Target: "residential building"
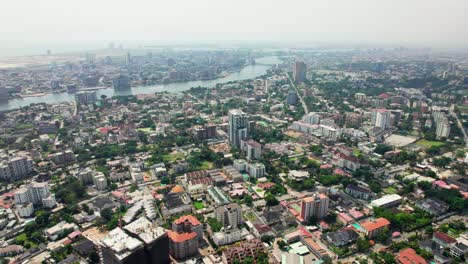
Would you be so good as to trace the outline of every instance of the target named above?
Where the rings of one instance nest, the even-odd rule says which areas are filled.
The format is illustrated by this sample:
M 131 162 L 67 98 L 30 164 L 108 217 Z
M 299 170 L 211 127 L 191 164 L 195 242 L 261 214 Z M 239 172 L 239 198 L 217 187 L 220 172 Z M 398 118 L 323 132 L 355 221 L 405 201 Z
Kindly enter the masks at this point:
M 243 224 L 242 213 L 242 208 L 236 203 L 232 203 L 230 204 L 221 206 L 215 209 L 215 216 L 218 221 L 222 223 L 223 223 L 224 227 L 231 227 L 233 228 L 239 226 L 242 222 Z
M 172 224 L 172 230 L 168 231 L 168 235 L 170 240 L 170 250 L 171 254 L 177 259 L 184 259 L 188 257 L 192 256 L 198 252 L 199 242 L 203 237 L 203 226 L 198 219 L 191 215 L 185 215 L 175 220 Z
M 384 130 L 390 127 L 391 127 L 391 112 L 385 109 L 374 109 L 372 112 L 371 118 L 371 122 L 374 127 L 376 127 L 380 128 Z
M 438 122 L 436 128 L 436 137 L 439 139 L 444 138 L 448 138 L 450 133 L 450 123 L 447 121 L 440 121 L 442 122 Z
M 407 249 L 400 250 L 397 255 L 395 259 L 399 264 L 427 264 L 426 260 L 422 257 L 418 255 L 414 249 L 410 248 L 405 248 Z
M 242 140 L 241 143 L 241 150 L 245 152 L 248 160 L 257 160 L 261 158 L 262 147 L 261 144 L 253 140 Z
M 248 121 L 247 116 L 243 111 L 236 109 L 234 109 L 229 111 L 229 142 L 230 142 L 232 146 L 239 148 L 241 147 L 241 141 L 244 139 L 248 138 Z
M 367 220 L 363 222 L 360 223 L 361 229 L 361 230 L 365 235 L 371 239 L 375 237 L 382 232 L 387 228 L 387 230 L 390 225 L 390 223 L 387 219 L 383 218 L 378 218 L 374 220 Z
M 328 213 L 330 200 L 328 196 L 324 194 L 320 193 L 321 194 L 316 194 L 310 197 L 303 198 L 301 202 L 301 210 L 300 219 L 302 222 L 309 223 L 313 219 L 320 219 L 326 217 Z
M 109 232 L 107 236 L 101 240 L 101 244 L 103 263 L 106 264 L 112 264 L 116 263 L 121 264 L 126 264 L 137 263 L 148 264 L 146 253 L 144 247 L 144 243 L 136 238 L 129 236 L 124 230 L 118 227 Z
M 48 183 L 44 182 L 37 182 L 20 188 L 15 191 L 14 196 L 15 203 L 18 205 L 29 203 L 36 205 L 40 204 L 47 208 L 51 208 L 56 205 L 56 201 L 54 195 L 50 193 Z
M 260 178 L 264 176 L 265 174 L 265 165 L 261 163 L 252 163 L 247 166 L 247 170 L 250 176 L 251 177 L 256 178 Z
M 350 185 L 346 186 L 345 191 L 346 193 L 355 198 L 356 198 L 364 200 L 369 200 L 371 196 L 372 192 L 370 189 L 360 186 L 359 186 L 352 184 L 348 184 Z
M 229 247 L 222 252 L 222 261 L 224 264 L 243 263 L 247 258 L 251 258 L 255 261 L 259 254 L 260 253 L 266 253 L 266 249 L 260 239 L 254 239 L 253 240 L 245 241 L 239 244 L 234 245 Z
M 141 217 L 129 224 L 124 227 L 124 230 L 128 232 L 131 236 L 138 239 L 144 243 L 144 249 L 147 254 L 148 263 L 161 264 L 170 264 L 169 249 L 169 238 L 165 229 L 152 223 L 146 217 Z
M 105 173 L 99 172 L 95 172 L 93 175 L 93 182 L 97 190 L 102 191 L 106 189 L 108 185 L 107 182 L 107 180 L 104 174 Z
M 31 158 L 24 156 L 18 156 L 12 157 L 6 156 L 2 156 L 0 162 L 0 178 L 7 180 L 16 180 L 23 177 L 28 176 L 33 170 L 33 162 Z
M 326 236 L 327 241 L 331 243 L 335 246 L 340 247 L 354 242 L 358 239 L 359 235 L 351 229 L 340 231 L 327 233 Z
M 235 242 L 240 241 L 242 238 L 242 232 L 240 229 L 236 228 L 232 228 L 228 229 L 225 229 L 221 231 L 213 233 L 213 241 L 217 246 L 221 246 L 234 243 Z

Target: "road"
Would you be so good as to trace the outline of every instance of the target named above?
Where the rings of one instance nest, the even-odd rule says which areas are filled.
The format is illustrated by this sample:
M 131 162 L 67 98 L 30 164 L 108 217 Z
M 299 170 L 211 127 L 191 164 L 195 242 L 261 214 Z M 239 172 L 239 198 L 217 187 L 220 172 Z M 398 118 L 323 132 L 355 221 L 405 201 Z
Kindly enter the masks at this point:
M 455 107 L 456 106 L 452 104 L 450 108 L 450 113 L 452 117 L 456 119 L 458 127 L 459 127 L 463 134 L 464 136 L 465 144 L 468 148 L 468 136 L 463 126 L 463 125 L 459 119 L 457 115 L 454 111 Z
M 301 102 L 303 106 L 304 112 L 306 114 L 308 114 L 309 113 L 308 108 L 304 100 L 303 101 L 303 97 L 297 88 L 293 81 L 291 77 L 287 72 L 286 74 L 287 76 L 290 81 L 292 87 L 295 89 L 299 99 Z

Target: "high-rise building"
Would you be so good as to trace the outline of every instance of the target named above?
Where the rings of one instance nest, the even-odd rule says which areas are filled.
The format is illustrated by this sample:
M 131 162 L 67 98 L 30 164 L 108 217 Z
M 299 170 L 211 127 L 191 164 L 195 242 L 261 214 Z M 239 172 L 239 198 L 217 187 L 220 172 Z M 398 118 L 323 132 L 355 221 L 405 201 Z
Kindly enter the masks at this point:
M 329 207 L 329 202 L 330 200 L 328 196 L 324 194 L 315 194 L 314 196 L 308 197 L 303 198 L 301 202 L 301 217 L 304 222 L 308 223 L 311 219 L 315 218 L 316 219 L 320 219 L 326 217 L 328 213 Z
M 294 80 L 297 82 L 305 82 L 307 79 L 307 67 L 305 63 L 301 61 L 296 61 L 294 69 Z
M 185 215 L 175 220 L 172 224 L 172 230 L 168 231 L 168 235 L 170 240 L 170 252 L 173 257 L 177 259 L 184 259 L 188 257 L 192 256 L 197 253 L 199 245 L 199 241 L 203 238 L 203 226 L 198 219 L 191 215 Z
M 261 144 L 253 140 L 242 140 L 241 145 L 241 150 L 245 152 L 247 157 L 247 159 L 252 160 L 259 159 L 261 158 L 261 154 L 262 148 Z
M 144 249 L 148 263 L 161 264 L 166 264 L 170 263 L 169 250 L 169 239 L 167 233 L 165 229 L 154 224 L 144 217 L 141 217 L 129 224 L 124 227 L 125 231 L 131 236 L 144 242 Z
M 265 165 L 262 163 L 252 163 L 247 165 L 247 171 L 251 178 L 259 178 L 264 177 L 265 173 Z
M 241 140 L 246 139 L 248 136 L 248 121 L 247 116 L 243 111 L 236 109 L 234 109 L 229 111 L 229 140 L 232 146 L 239 148 L 240 148 L 241 144 Z
M 372 111 L 371 122 L 374 127 L 378 127 L 382 129 L 385 129 L 391 127 L 391 112 L 385 109 L 375 109 Z
M 292 90 L 289 90 L 286 101 L 288 103 L 286 104 L 292 105 L 296 105 L 299 99 L 297 94 L 296 91 Z
M 230 204 L 221 206 L 215 209 L 215 216 L 218 221 L 222 223 L 223 223 L 224 227 L 229 227 L 233 228 L 238 226 L 243 223 L 242 214 L 242 208 L 236 203 L 232 203 Z
M 92 103 L 97 101 L 96 91 L 82 91 L 75 94 L 75 99 L 77 103 L 84 104 Z
M 96 189 L 100 191 L 105 190 L 107 187 L 107 180 L 104 174 L 105 173 L 99 172 L 95 172 L 93 175 L 93 182 L 95 186 Z
M 320 114 L 319 114 L 315 112 L 311 112 L 309 113 L 303 117 L 303 121 L 307 123 L 308 124 L 314 125 L 315 124 L 319 124 L 320 122 L 320 118 L 321 118 Z
M 105 238 L 101 240 L 102 248 L 101 246 L 102 251 L 103 263 L 106 264 L 125 264 L 138 263 L 149 264 L 145 250 L 144 243 L 136 238 L 129 236 L 124 230 L 118 227 L 109 232 Z
M 14 199 L 16 204 L 22 204 L 31 203 L 35 205 L 41 204 L 47 208 L 51 208 L 56 205 L 56 201 L 54 195 L 50 193 L 49 187 L 47 182 L 36 182 L 29 185 L 22 187 L 15 191 L 14 195 Z
M 131 81 L 129 76 L 124 74 L 118 74 L 113 80 L 113 85 L 115 90 L 127 90 L 131 88 Z
M 449 122 L 445 120 L 437 123 L 436 132 L 436 137 L 439 138 L 448 138 L 450 133 L 450 124 Z
M 25 156 L 21 156 L 11 157 L 5 155 L 5 156 L 0 157 L 0 178 L 7 180 L 15 180 L 28 175 L 33 171 L 33 162 L 31 158 Z

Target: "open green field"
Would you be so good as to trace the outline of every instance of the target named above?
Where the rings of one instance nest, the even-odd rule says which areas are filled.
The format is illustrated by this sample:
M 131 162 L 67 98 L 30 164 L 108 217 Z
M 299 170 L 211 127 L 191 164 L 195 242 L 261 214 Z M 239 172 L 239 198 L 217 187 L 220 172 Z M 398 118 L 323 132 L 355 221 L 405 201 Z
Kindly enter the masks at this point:
M 208 170 L 213 168 L 214 167 L 212 162 L 204 161 L 201 163 L 201 167 L 200 165 L 199 170 Z
M 173 154 L 169 154 L 163 155 L 163 161 L 166 162 L 172 162 L 178 160 L 180 160 L 184 158 L 184 155 L 181 153 L 171 153 Z
M 194 207 L 198 210 L 203 209 L 204 207 L 204 206 L 203 202 L 195 201 L 194 203 Z
M 436 141 L 430 141 L 423 139 L 422 139 L 418 141 L 417 140 L 416 144 L 423 147 L 428 148 L 433 147 L 431 146 L 440 147 L 445 145 L 445 143 L 444 142 Z
M 383 189 L 384 193 L 389 194 L 396 194 L 397 192 L 397 190 L 396 189 L 392 187 L 388 187 L 388 188 Z

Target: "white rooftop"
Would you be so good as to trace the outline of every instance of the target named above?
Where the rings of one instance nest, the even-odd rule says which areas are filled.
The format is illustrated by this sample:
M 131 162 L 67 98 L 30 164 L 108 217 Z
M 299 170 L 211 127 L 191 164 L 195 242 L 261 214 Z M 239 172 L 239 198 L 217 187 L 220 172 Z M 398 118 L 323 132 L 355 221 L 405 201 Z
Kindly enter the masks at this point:
M 136 235 L 142 239 L 146 244 L 149 244 L 163 235 L 166 234 L 166 230 L 164 228 L 160 227 L 155 224 L 151 223 L 146 217 L 141 217 L 129 224 L 124 227 L 125 230 Z

